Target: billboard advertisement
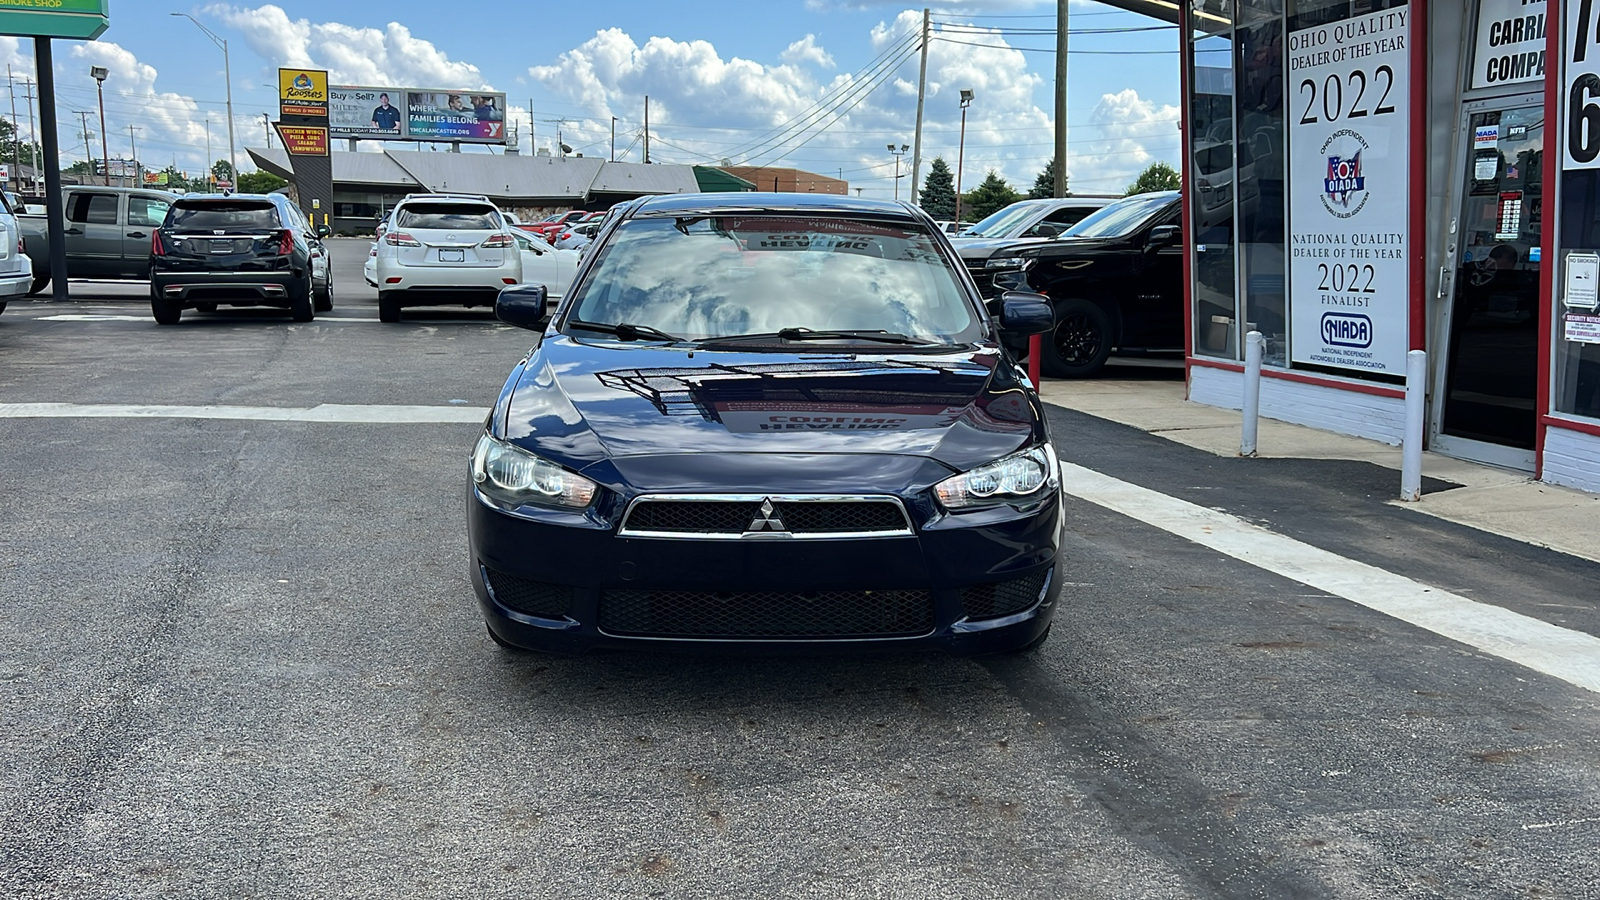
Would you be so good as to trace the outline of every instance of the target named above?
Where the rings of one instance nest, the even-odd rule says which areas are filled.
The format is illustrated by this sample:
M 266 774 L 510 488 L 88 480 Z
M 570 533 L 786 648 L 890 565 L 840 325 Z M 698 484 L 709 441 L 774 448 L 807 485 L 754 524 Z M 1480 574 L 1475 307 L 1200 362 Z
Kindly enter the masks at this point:
M 478 91 L 452 91 L 382 86 L 334 86 L 328 88 L 330 137 L 386 140 L 506 143 L 505 120 L 506 94 Z
M 326 71 L 279 68 L 280 117 L 301 117 L 322 118 L 327 116 L 328 98 L 328 76 Z

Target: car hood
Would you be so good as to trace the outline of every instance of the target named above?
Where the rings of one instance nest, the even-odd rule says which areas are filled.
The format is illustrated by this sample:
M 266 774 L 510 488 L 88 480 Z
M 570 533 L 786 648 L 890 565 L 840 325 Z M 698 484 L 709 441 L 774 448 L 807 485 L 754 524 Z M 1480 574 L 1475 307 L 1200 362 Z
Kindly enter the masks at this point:
M 1015 242 L 1014 250 L 1018 256 L 1045 258 L 1060 256 L 1070 256 L 1103 250 L 1122 248 L 1128 247 L 1128 240 L 1124 238 L 1102 238 L 1062 237 L 1057 239 L 1034 242 Z
M 994 255 L 997 250 L 1047 242 L 1053 239 L 1044 237 L 1026 238 L 979 238 L 975 237 L 967 238 L 957 237 L 950 240 L 963 259 L 986 259 Z
M 708 461 L 760 453 L 789 457 L 880 455 L 929 458 L 960 472 L 1044 440 L 1043 412 L 1022 377 L 992 346 L 945 354 L 804 352 L 724 352 L 575 339 L 552 332 L 512 377 L 496 410 L 496 426 L 507 439 L 543 457 L 578 471 L 605 461 L 623 467 L 624 460 L 668 456 L 697 455 Z

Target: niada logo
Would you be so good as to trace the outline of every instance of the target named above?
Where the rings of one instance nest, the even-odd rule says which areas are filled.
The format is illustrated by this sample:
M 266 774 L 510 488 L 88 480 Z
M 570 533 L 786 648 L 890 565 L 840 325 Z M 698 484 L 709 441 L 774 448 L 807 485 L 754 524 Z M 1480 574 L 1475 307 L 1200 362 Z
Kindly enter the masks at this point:
M 1362 348 L 1370 347 L 1372 342 L 1372 332 L 1371 321 L 1367 316 L 1358 314 L 1327 312 L 1322 315 L 1320 323 L 1320 332 L 1324 343 L 1331 346 Z
M 1341 219 L 1354 217 L 1365 207 L 1370 196 L 1367 190 L 1362 158 L 1370 146 L 1360 134 L 1350 129 L 1341 129 L 1331 134 L 1320 150 L 1327 163 L 1321 200 L 1325 208 L 1333 215 Z

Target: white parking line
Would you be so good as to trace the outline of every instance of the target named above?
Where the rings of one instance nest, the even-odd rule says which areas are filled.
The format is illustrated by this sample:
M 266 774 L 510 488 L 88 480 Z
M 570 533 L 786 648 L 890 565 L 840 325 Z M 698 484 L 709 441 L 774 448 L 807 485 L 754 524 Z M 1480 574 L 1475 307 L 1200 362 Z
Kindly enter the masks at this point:
M 1590 691 L 1600 692 L 1600 638 L 1448 592 L 1267 530 L 1226 513 L 1209 509 L 1063 461 L 1061 465 L 1065 492 L 1268 571 L 1318 589 Z
M 59 403 L 0 403 L 0 418 L 175 418 L 373 424 L 400 424 L 481 423 L 490 411 L 486 408 L 465 406 L 369 405 L 345 405 L 323 404 L 310 408 L 225 406 L 106 405 Z

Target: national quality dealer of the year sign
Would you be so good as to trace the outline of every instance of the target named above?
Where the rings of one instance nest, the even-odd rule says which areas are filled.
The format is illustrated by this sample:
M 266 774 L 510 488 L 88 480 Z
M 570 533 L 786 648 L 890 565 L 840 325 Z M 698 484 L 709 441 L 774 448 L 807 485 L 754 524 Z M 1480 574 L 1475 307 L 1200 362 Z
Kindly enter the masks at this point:
M 1373 372 L 1403 374 L 1409 343 L 1408 197 L 1409 91 L 1408 7 L 1400 7 L 1290 33 L 1289 127 L 1291 352 L 1295 362 Z

